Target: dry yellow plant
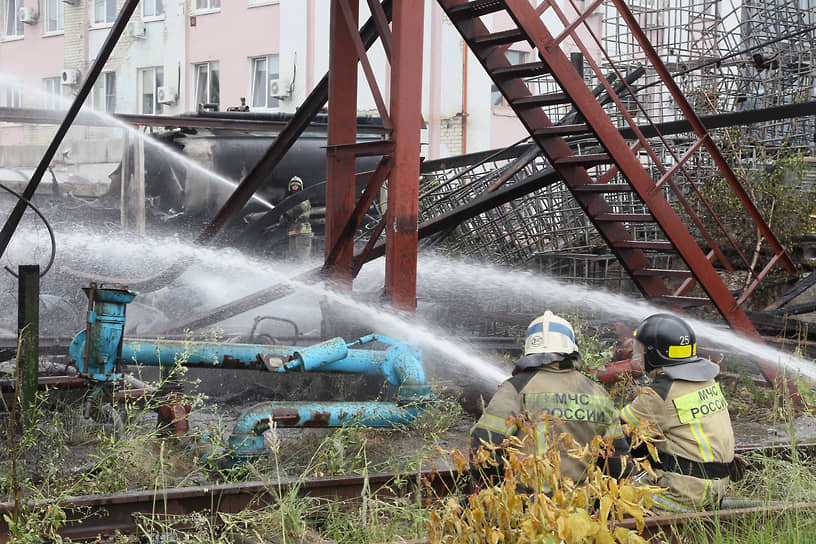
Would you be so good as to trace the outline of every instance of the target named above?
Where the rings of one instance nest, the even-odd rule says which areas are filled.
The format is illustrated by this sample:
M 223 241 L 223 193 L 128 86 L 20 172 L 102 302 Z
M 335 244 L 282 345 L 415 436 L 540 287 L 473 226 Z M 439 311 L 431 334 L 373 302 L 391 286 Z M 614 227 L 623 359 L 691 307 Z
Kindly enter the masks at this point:
M 636 485 L 634 477 L 616 478 L 603 472 L 604 459 L 615 454 L 611 437 L 596 436 L 589 444 L 581 444 L 565 433 L 558 435 L 536 432 L 536 426 L 557 423 L 557 419 L 545 415 L 536 422 L 524 416 L 512 418 L 520 432 L 500 445 L 483 443 L 470 460 L 458 450 L 441 452 L 450 455 L 455 469 L 462 473 L 479 474 L 481 482 L 501 464 L 504 474 L 491 485 L 484 484 L 472 494 L 463 498 L 450 497 L 431 512 L 428 527 L 428 541 L 435 544 L 485 543 L 490 544 L 572 544 L 587 543 L 610 544 L 646 544 L 639 532 L 617 527 L 616 522 L 628 517 L 635 519 L 640 530 L 652 504 L 652 497 L 665 489 L 653 486 Z M 560 467 L 563 451 L 570 457 L 591 461 L 580 484 L 561 474 Z M 657 458 L 653 442 L 659 438 L 654 428 L 644 427 L 624 427 L 634 446 L 645 444 L 649 452 Z M 642 471 L 653 472 L 647 458 L 630 458 L 626 460 L 632 464 L 628 473 L 634 475 Z M 541 445 L 534 442 L 542 435 L 548 443 Z

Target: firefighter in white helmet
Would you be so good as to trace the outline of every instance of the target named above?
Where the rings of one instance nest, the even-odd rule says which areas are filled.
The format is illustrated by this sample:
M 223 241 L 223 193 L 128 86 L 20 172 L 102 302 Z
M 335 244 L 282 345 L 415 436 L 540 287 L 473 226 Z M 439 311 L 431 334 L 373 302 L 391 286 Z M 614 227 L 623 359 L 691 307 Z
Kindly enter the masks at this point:
M 573 329 L 569 322 L 548 311 L 530 323 L 526 333 L 523 357 L 516 362 L 512 377 L 501 384 L 471 432 L 471 458 L 473 466 L 473 454 L 484 442 L 500 446 L 505 439 L 520 432 L 508 417 L 525 413 L 537 424 L 536 448 L 555 442 L 542 434 L 548 432 L 550 437 L 556 437 L 565 432 L 581 444 L 588 444 L 596 435 L 621 436 L 617 412 L 607 391 L 600 385 L 579 372 L 582 364 Z M 583 481 L 589 460 L 573 458 L 561 451 L 561 473 L 576 482 Z M 563 422 L 545 424 L 541 416 L 544 412 Z M 471 467 L 477 476 L 491 476 L 484 467 Z M 494 455 L 498 463 L 497 474 L 502 473 L 501 448 Z M 621 450 L 627 450 L 627 445 L 622 439 L 614 444 Z M 620 466 L 610 467 L 616 471 L 620 472 Z
M 655 445 L 659 454 L 659 463 L 653 463 L 657 479 L 644 473 L 638 476 L 641 482 L 667 488 L 666 492 L 655 497 L 654 510 L 675 513 L 699 511 L 718 507 L 727 490 L 730 475 L 738 477 L 734 454 L 735 440 L 725 397 L 715 378 L 720 370 L 719 366 L 698 355 L 694 330 L 682 319 L 666 312 L 647 317 L 635 330 L 634 359 L 642 359 L 648 383 L 639 389 L 637 397 L 620 411 L 621 422 L 636 425 L 645 420 L 654 423 L 663 436 Z

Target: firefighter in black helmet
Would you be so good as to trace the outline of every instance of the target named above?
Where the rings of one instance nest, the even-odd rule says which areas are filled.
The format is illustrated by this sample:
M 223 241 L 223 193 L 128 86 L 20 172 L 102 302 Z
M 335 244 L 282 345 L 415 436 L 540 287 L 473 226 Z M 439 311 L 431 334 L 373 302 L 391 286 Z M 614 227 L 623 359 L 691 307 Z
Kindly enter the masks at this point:
M 734 459 L 734 436 L 726 400 L 719 385 L 714 379 L 720 370 L 718 365 L 697 355 L 696 337 L 690 326 L 683 320 L 671 314 L 661 313 L 650 316 L 641 323 L 634 332 L 634 357 L 642 359 L 648 379 L 647 385 L 640 388 L 637 397 L 620 411 L 621 422 L 637 425 L 643 419 L 655 424 L 662 434 L 662 440 L 655 443 L 661 460 L 655 467 L 656 479 L 645 474 L 639 475 L 640 481 L 669 489 L 664 493 L 655 497 L 655 510 L 674 513 L 707 510 L 718 507 L 726 492 L 729 481 L 729 468 Z
M 281 217 L 280 221 L 282 225 L 287 227 L 289 240 L 288 255 L 290 260 L 304 261 L 309 259 L 311 255 L 312 238 L 313 234 L 310 220 L 311 204 L 308 199 L 304 199 L 285 212 Z M 287 198 L 303 190 L 303 182 L 299 176 L 293 176 L 288 183 L 286 196 Z

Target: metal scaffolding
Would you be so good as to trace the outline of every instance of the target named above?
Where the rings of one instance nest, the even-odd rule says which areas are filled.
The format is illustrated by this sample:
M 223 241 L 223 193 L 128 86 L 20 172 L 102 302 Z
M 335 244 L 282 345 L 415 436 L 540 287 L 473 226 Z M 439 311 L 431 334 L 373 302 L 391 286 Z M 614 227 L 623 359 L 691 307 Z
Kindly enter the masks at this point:
M 751 111 L 814 100 L 816 75 L 813 56 L 816 49 L 816 0 L 631 0 L 628 5 L 684 93 L 700 116 Z M 534 191 L 474 216 L 433 240 L 442 251 L 473 256 L 490 263 L 541 266 L 570 281 L 608 284 L 611 288 L 630 289 L 630 283 L 618 281 L 620 272 L 616 267 L 587 266 L 588 254 L 603 262 L 608 258 L 603 240 L 562 182 L 555 180 Z M 597 30 L 597 60 L 624 105 L 623 111 L 603 91 L 597 74 L 587 66 L 582 69 L 586 79 L 619 127 L 626 127 L 625 111 L 637 125 L 680 121 L 685 118 L 654 70 L 647 63 L 642 49 L 612 3 L 606 3 L 586 23 Z M 432 161 L 423 165 L 420 192 L 420 220 L 432 218 L 485 195 L 501 185 L 511 185 L 552 170 L 541 155 L 525 156 L 528 146 L 519 144 L 499 154 L 476 154 L 455 160 Z M 816 125 L 813 116 L 758 122 L 743 130 L 740 145 L 733 145 L 724 128 L 709 131 L 740 171 L 746 173 L 762 167 L 762 157 L 783 145 L 792 151 L 813 152 Z M 696 211 L 705 214 L 704 206 L 695 196 L 694 179 L 701 183 L 715 175 L 716 166 L 706 157 L 694 157 L 682 167 L 687 175 L 675 175 L 674 181 Z M 695 145 L 694 134 L 688 132 L 648 138 L 663 165 L 677 164 L 679 154 Z M 643 214 L 649 211 L 635 194 L 622 192 L 611 196 L 615 214 Z M 631 226 L 636 241 L 665 241 L 665 235 L 652 223 Z M 543 107 L 549 117 L 568 124 L 580 119 L 568 103 Z M 541 95 L 561 91 L 551 75 L 544 75 L 527 82 Z M 596 139 L 572 139 L 569 144 L 579 153 L 591 152 Z M 583 12 L 583 2 L 563 1 L 565 11 Z M 643 162 L 656 180 L 662 176 L 642 151 Z M 661 265 L 668 269 L 683 266 L 667 257 Z M 676 204 L 677 197 L 665 188 L 667 200 Z M 752 240 L 738 250 L 750 254 Z M 565 27 L 554 21 L 554 36 Z M 573 62 L 582 62 L 581 55 L 573 55 Z M 621 181 L 618 174 L 610 183 Z
M 816 47 L 816 0 L 630 0 L 629 5 L 676 80 L 699 114 L 745 111 L 811 100 L 814 95 L 814 51 Z M 642 53 L 615 9 L 608 6 L 603 23 L 604 46 L 615 63 L 635 65 L 643 60 Z M 753 136 L 764 145 L 775 146 L 785 139 L 812 150 L 814 119 L 761 123 L 752 127 Z M 647 74 L 636 95 L 653 121 L 662 122 L 681 118 L 659 86 L 646 87 L 654 82 L 654 74 Z

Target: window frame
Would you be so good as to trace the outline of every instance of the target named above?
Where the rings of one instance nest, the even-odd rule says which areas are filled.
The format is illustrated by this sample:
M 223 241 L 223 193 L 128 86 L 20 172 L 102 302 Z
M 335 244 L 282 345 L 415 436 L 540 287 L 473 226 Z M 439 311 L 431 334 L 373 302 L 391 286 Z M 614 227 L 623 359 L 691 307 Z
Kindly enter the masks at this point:
M 0 106 L 10 108 L 22 108 L 24 102 L 23 85 L 21 81 L 19 83 L 12 85 L 7 85 L 4 89 L 0 89 Z
M 203 14 L 220 12 L 221 8 L 221 0 L 191 0 L 192 6 L 192 13 L 197 15 L 199 14 Z M 199 4 L 204 1 L 207 5 L 206 7 L 200 7 Z
M 249 79 L 249 104 L 253 109 L 268 110 L 275 110 L 280 108 L 280 100 L 271 96 L 269 89 L 269 82 L 274 79 L 280 79 L 280 74 L 279 55 L 275 54 L 250 57 L 249 70 L 250 70 Z M 263 105 L 256 103 L 256 89 L 257 83 L 256 79 L 259 72 L 256 67 L 261 60 L 265 63 L 264 99 L 265 98 Z M 270 61 L 274 58 L 277 68 L 274 73 L 270 71 Z
M 63 0 L 43 0 L 43 15 L 42 19 L 43 27 L 43 34 L 45 35 L 64 34 L 64 4 Z M 48 28 L 53 9 L 57 11 L 55 28 Z
M 106 113 L 115 113 L 116 109 L 116 71 L 102 71 L 92 89 L 92 106 L 95 110 Z M 104 98 L 104 108 L 100 108 L 98 102 L 100 98 L 100 88 Z
M 111 26 L 114 22 L 118 13 L 116 0 L 91 0 L 90 4 L 91 14 L 91 26 L 94 28 Z M 97 19 L 97 6 L 101 4 L 105 12 L 104 15 L 101 19 Z M 112 5 L 112 13 L 110 13 L 111 9 Z
M 60 76 L 55 77 L 47 78 L 42 79 L 43 88 L 46 95 L 44 100 L 43 108 L 49 110 L 63 110 L 61 98 L 64 96 L 63 91 L 63 87 Z
M 22 39 L 24 35 L 24 24 L 20 21 L 18 16 L 19 10 L 23 5 L 23 0 L 4 0 L 3 4 L 2 39 L 7 40 Z M 10 27 L 13 23 L 14 33 L 9 32 Z M 9 21 L 9 11 L 11 11 L 12 22 Z M 7 9 L 13 4 L 15 7 L 11 10 Z
M 207 61 L 193 64 L 194 99 L 194 103 L 198 106 L 205 104 L 216 104 L 220 105 L 220 62 L 215 61 Z M 201 100 L 200 93 L 201 88 L 199 80 L 200 72 L 205 66 L 207 70 L 206 76 L 207 78 L 206 86 L 207 100 L 205 101 Z M 216 100 L 212 100 L 213 86 L 213 73 L 215 73 L 216 85 L 215 91 L 218 95 Z
M 155 20 L 163 18 L 165 15 L 165 4 L 164 0 L 140 0 L 141 8 L 141 12 L 143 20 Z M 153 9 L 153 14 L 147 14 L 146 9 L 151 2 Z
M 140 114 L 157 115 L 164 113 L 164 104 L 158 103 L 158 88 L 164 86 L 164 70 L 162 66 L 154 66 L 150 67 L 145 67 L 138 69 L 138 95 L 140 98 L 139 102 Z M 146 95 L 144 87 L 144 76 L 149 73 L 152 73 L 152 94 L 151 103 L 152 111 L 145 111 L 145 99 Z

